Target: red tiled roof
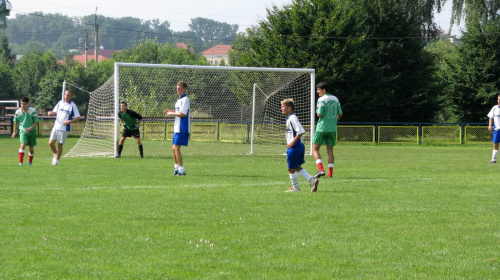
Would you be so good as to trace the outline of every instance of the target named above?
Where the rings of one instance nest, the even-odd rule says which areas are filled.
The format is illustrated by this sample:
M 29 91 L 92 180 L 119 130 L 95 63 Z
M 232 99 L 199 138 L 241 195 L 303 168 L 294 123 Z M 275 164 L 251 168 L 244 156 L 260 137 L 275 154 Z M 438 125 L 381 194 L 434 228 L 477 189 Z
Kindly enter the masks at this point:
M 85 64 L 85 55 L 74 55 L 73 58 L 76 61 L 82 63 L 80 64 Z M 90 54 L 87 54 L 87 61 L 95 60 L 95 58 L 94 53 Z M 109 58 L 99 54 L 98 57 L 98 61 L 106 60 L 110 59 Z
M 176 47 L 186 49 L 188 48 L 186 43 L 176 43 Z
M 108 59 L 111 58 L 111 57 L 114 52 L 118 52 L 121 50 L 105 49 L 99 49 L 98 51 L 98 55 L 99 57 L 101 56 Z M 93 56 L 94 56 L 95 52 L 95 50 L 93 49 L 88 49 L 87 52 L 88 57 Z M 84 51 L 83 50 L 81 54 L 84 55 Z M 101 60 L 100 58 L 98 59 Z
M 202 52 L 203 55 L 227 55 L 230 50 L 232 50 L 230 45 L 216 45 Z

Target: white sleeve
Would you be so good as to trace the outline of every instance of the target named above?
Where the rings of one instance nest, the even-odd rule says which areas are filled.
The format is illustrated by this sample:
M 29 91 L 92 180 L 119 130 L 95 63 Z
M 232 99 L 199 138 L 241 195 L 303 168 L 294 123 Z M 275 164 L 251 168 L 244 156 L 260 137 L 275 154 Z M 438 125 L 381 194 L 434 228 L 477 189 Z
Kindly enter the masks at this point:
M 75 118 L 80 117 L 80 114 L 78 109 L 75 103 L 72 102 L 73 112 Z
M 189 99 L 186 97 L 182 103 L 182 105 L 180 109 L 180 112 L 186 115 L 187 115 L 189 111 L 190 105 Z

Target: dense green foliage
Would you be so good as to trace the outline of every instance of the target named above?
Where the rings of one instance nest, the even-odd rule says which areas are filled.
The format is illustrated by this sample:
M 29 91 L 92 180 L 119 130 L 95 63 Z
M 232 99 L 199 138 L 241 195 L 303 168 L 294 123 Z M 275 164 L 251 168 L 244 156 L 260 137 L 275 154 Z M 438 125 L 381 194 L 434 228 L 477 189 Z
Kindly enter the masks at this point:
M 433 82 L 435 69 L 432 59 L 424 49 L 425 44 L 421 35 L 424 24 L 421 11 L 415 8 L 415 3 L 410 4 L 398 1 L 361 1 L 356 3 L 343 1 L 317 0 L 310 1 L 295 1 L 282 9 L 275 7 L 268 11 L 268 18 L 256 28 L 247 30 L 248 34 L 241 34 L 233 45 L 236 66 L 292 67 L 316 68 L 316 80 L 329 82 L 332 87 L 332 93 L 338 96 L 346 112 L 356 112 L 344 114 L 344 121 L 432 121 L 439 106 L 436 100 L 439 91 L 438 84 Z
M 186 156 L 184 160 L 188 175 L 184 177 L 171 176 L 173 161 L 170 150 L 162 157 L 147 157 L 140 159 L 137 155 L 121 158 L 62 158 L 59 166 L 50 166 L 52 155 L 47 145 L 48 138 L 39 138 L 33 166 L 17 166 L 18 140 L 0 136 L 0 145 L 5 152 L 0 154 L 0 249 L 0 279 L 317 279 L 497 279 L 500 267 L 499 216 L 500 184 L 496 184 L 499 165 L 487 164 L 492 147 L 464 147 L 394 146 L 390 145 L 348 146 L 340 145 L 335 148 L 336 163 L 333 179 L 321 179 L 317 193 L 310 192 L 304 179 L 300 178 L 302 193 L 284 193 L 291 185 L 284 156 Z M 316 168 L 313 158 L 307 155 L 305 167 L 311 174 Z M 135 141 L 127 139 L 126 148 L 136 149 Z M 77 139 L 70 138 L 64 148 L 68 151 Z
M 157 19 L 153 20 L 143 20 L 132 17 L 114 18 L 97 15 L 89 15 L 81 17 L 70 17 L 59 14 L 45 14 L 40 12 L 25 15 L 17 13 L 15 18 L 9 18 L 9 23 L 5 33 L 8 37 L 15 53 L 24 54 L 34 50 L 35 44 L 37 49 L 50 50 L 60 59 L 72 49 L 81 51 L 84 47 L 85 35 L 87 33 L 88 47 L 93 49 L 95 42 L 95 28 L 97 23 L 99 35 L 98 47 L 102 46 L 107 49 L 113 49 L 120 50 L 130 48 L 145 38 L 154 39 L 161 43 L 175 44 L 180 42 L 189 44 L 194 49 L 199 52 L 209 48 L 214 45 L 222 43 L 226 44 L 235 39 L 238 26 L 199 17 L 191 20 L 190 31 L 175 32 L 171 29 L 168 21 L 161 22 Z
M 485 116 L 492 106 L 496 104 L 497 96 L 500 92 L 500 18 L 483 24 L 468 25 L 468 29 L 463 35 L 463 44 L 458 50 L 459 54 L 453 66 L 453 70 L 451 73 L 451 92 L 461 94 L 452 94 L 449 98 L 451 101 L 451 109 L 453 113 L 459 121 L 463 121 L 485 119 Z
M 189 51 L 198 52 L 206 47 L 231 41 L 233 50 L 230 54 L 229 63 L 234 66 L 316 68 L 316 81 L 328 81 L 331 85 L 331 92 L 339 97 L 345 113 L 342 121 L 471 122 L 484 122 L 486 113 L 495 102 L 496 96 L 500 91 L 498 46 L 499 42 L 498 0 L 481 3 L 465 0 L 453 0 L 454 21 L 459 14 L 465 18 L 467 28 L 459 43 L 452 44 L 434 39 L 435 27 L 432 21 L 434 8 L 438 10 L 444 1 L 438 0 L 416 1 L 378 0 L 374 1 L 306 0 L 293 0 L 290 4 L 269 9 L 267 18 L 251 28 L 236 35 L 237 26 L 202 18 L 192 19 L 189 31 L 177 33 L 170 30 L 168 22 L 144 21 L 134 18 L 115 19 L 97 16 L 101 38 L 100 42 L 109 48 L 129 47 L 114 56 L 111 61 L 91 65 L 86 69 L 72 61 L 67 54 L 69 48 L 81 49 L 82 37 L 86 28 L 92 38 L 95 17 L 70 18 L 60 15 L 40 14 L 22 15 L 10 20 L 5 33 L 10 42 L 3 38 L 0 47 L 0 79 L 0 98 L 17 99 L 23 95 L 33 96 L 36 106 L 46 107 L 60 97 L 59 84 L 65 79 L 89 91 L 94 90 L 112 75 L 112 61 L 206 65 L 206 61 L 200 56 Z M 26 61 L 13 65 L 7 63 L 8 57 L 20 50 L 26 54 Z M 190 51 L 173 48 L 175 42 L 188 42 Z M 86 110 L 86 96 L 81 94 L 80 106 Z M 58 65 L 55 61 L 63 58 L 66 64 Z

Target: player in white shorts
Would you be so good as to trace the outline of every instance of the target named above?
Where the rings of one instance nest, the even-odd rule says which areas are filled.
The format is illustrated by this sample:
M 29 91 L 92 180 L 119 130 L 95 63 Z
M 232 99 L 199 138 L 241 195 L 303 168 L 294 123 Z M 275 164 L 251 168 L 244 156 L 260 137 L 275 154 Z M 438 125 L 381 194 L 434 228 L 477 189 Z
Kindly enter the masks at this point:
M 71 101 L 73 94 L 71 90 L 66 90 L 63 100 L 59 101 L 52 111 L 47 112 L 49 116 L 56 116 L 53 128 L 50 136 L 49 145 L 54 155 L 52 161 L 52 165 L 58 165 L 62 154 L 64 144 L 66 140 L 70 130 L 70 123 L 76 122 L 80 119 L 80 115 L 77 107 L 75 103 Z M 57 148 L 55 144 L 56 140 L 58 143 Z

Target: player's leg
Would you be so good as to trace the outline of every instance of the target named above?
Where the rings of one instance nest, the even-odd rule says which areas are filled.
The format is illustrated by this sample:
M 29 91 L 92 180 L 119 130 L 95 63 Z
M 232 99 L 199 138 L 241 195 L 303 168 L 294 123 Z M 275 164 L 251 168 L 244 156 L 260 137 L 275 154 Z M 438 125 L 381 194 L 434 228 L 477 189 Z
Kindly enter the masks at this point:
M 57 133 L 57 154 L 55 159 L 52 164 L 53 165 L 58 165 L 63 152 L 63 145 L 64 145 L 69 134 L 69 131 L 58 130 Z
M 173 151 L 175 162 L 175 167 L 177 171 L 178 169 L 177 175 L 174 169 L 174 175 L 181 176 L 186 175 L 185 169 L 183 163 L 183 159 L 181 151 L 181 147 L 183 146 L 187 146 L 188 145 L 189 137 L 190 133 L 174 133 L 173 142 Z
M 28 145 L 29 147 L 29 152 L 28 165 L 32 165 L 34 156 L 34 146 L 38 145 L 37 144 L 36 139 L 36 133 L 33 131 L 31 131 L 28 135 L 27 147 Z
M 498 154 L 499 153 L 500 135 L 500 130 L 498 130 L 493 132 L 493 138 L 492 140 L 494 148 L 493 147 L 492 158 L 490 162 L 491 163 L 496 163 Z
M 29 159 L 28 164 L 28 165 L 32 165 L 34 156 L 34 146 L 32 145 L 29 146 L 29 152 L 30 150 L 28 161 Z
M 23 165 L 24 157 L 25 153 L 25 149 L 26 143 L 21 142 L 19 150 L 19 155 L 18 153 L 19 161 L 19 165 Z M 20 136 L 21 138 L 21 135 Z
M 318 173 L 313 177 L 318 178 L 325 175 L 325 173 L 323 165 L 321 156 L 319 151 L 321 146 L 322 145 L 318 144 L 313 143 L 313 155 L 315 159 L 316 164 L 318 168 Z
M 136 141 L 136 143 L 137 143 L 141 159 L 142 157 L 143 159 L 143 148 L 140 138 L 140 134 L 138 129 L 137 132 L 133 135 L 135 136 L 133 136 Z
M 122 153 L 123 147 L 125 141 L 128 136 L 127 130 L 125 128 L 122 132 L 122 135 L 119 141 L 118 146 L 118 151 L 117 158 L 120 158 Z
M 318 168 L 318 173 L 313 177 L 318 178 L 325 175 L 325 173 L 323 165 L 321 156 L 319 151 L 321 146 L 326 144 L 326 140 L 325 140 L 322 132 L 315 132 L 313 139 L 313 155 L 316 161 L 316 164 Z
M 57 131 L 53 129 L 51 132 L 51 134 L 49 140 L 49 147 L 50 147 L 53 154 L 52 164 L 54 164 L 54 162 L 56 159 L 57 155 L 57 151 L 56 144 L 55 144 L 57 140 Z

